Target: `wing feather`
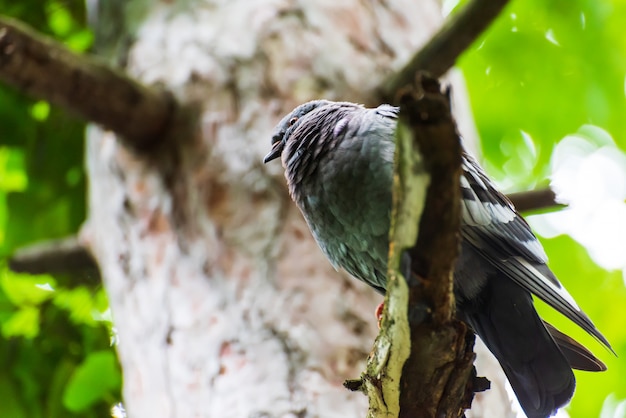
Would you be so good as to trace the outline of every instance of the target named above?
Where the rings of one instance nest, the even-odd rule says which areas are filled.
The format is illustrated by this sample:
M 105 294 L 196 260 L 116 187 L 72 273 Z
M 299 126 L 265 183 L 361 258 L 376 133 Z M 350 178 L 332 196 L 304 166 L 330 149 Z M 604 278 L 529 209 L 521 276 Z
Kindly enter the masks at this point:
M 518 214 L 510 201 L 498 191 L 472 157 L 464 154 L 463 175 L 461 182 L 463 200 L 462 213 L 463 220 L 462 235 L 483 257 L 513 281 L 539 298 L 571 320 L 612 350 L 611 346 L 545 264 L 548 259 L 540 243 L 522 217 Z

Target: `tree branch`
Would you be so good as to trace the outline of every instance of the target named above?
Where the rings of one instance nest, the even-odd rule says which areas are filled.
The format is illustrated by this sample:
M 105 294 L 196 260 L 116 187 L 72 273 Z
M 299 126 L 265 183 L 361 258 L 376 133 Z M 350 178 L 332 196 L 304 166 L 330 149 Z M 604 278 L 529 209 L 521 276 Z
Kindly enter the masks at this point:
M 400 88 L 413 83 L 418 71 L 424 71 L 437 78 L 445 74 L 455 63 L 458 58 L 479 36 L 492 22 L 507 4 L 509 0 L 471 0 L 463 9 L 451 17 L 423 48 L 414 55 L 405 67 L 385 81 L 382 86 L 382 97 L 388 102 L 396 102 L 395 96 Z
M 436 324 L 444 324 L 452 319 L 454 308 L 452 293 L 454 263 L 458 255 L 460 223 L 461 214 L 460 209 L 461 146 L 455 123 L 450 112 L 450 105 L 447 95 L 441 93 L 439 83 L 433 79 L 422 77 L 414 91 L 406 91 L 400 98 L 401 107 L 400 122 L 410 129 L 410 136 L 413 141 L 412 147 L 405 151 L 418 152 L 422 154 L 424 168 L 430 174 L 431 182 L 427 190 L 426 202 L 422 216 L 419 222 L 419 234 L 416 242 L 410 250 L 412 272 L 417 280 L 432 281 L 427 291 L 420 286 L 410 286 L 414 299 L 428 299 L 430 306 L 434 308 L 433 319 Z
M 43 99 L 73 112 L 85 119 L 102 125 L 121 135 L 127 144 L 137 149 L 144 149 L 154 144 L 170 127 L 176 107 L 175 101 L 169 93 L 144 86 L 130 78 L 91 57 L 75 54 L 59 43 L 12 19 L 0 17 L 0 80 L 31 96 Z
M 509 194 L 507 196 L 511 201 L 519 212 L 524 212 L 544 209 L 564 207 L 565 205 L 556 202 L 556 197 L 554 193 L 551 189 L 547 188 L 545 189 L 533 190 Z
M 9 268 L 16 272 L 35 274 L 73 273 L 84 270 L 98 270 L 97 265 L 86 248 L 73 236 L 57 240 L 45 241 L 17 249 L 9 260 Z M 509 194 L 508 198 L 514 203 L 518 211 L 523 212 L 565 206 L 555 202 L 554 192 L 549 189 L 541 189 Z
M 404 365 L 400 383 L 402 390 L 400 394 L 400 417 L 461 417 L 465 409 L 470 407 L 473 396 L 471 376 L 475 376 L 473 347 L 474 339 L 464 324 L 454 318 L 453 273 L 460 246 L 460 229 L 461 209 L 460 204 L 461 146 L 455 123 L 450 112 L 451 107 L 448 95 L 441 93 L 439 83 L 434 79 L 420 77 L 415 88 L 402 94 L 400 98 L 401 111 L 399 124 L 410 129 L 410 148 L 398 152 L 420 152 L 423 157 L 423 165 L 430 178 L 423 212 L 419 222 L 419 234 L 415 243 L 408 251 L 411 262 L 409 285 L 409 320 L 411 339 L 411 354 Z M 407 177 L 406 181 L 410 188 L 411 179 Z M 399 134 L 398 141 L 402 140 L 403 134 Z
M 393 206 L 387 289 L 382 326 L 366 371 L 360 380 L 350 386 L 365 391 L 370 401 L 369 417 L 446 418 L 459 417 L 470 407 L 474 392 L 485 388 L 485 379 L 477 379 L 475 374 L 473 346 L 474 336 L 461 321 L 454 318 L 453 273 L 460 243 L 460 202 L 461 150 L 460 139 L 450 112 L 449 96 L 441 93 L 438 81 L 424 76 L 418 80 L 415 87 L 407 88 L 400 97 L 401 111 L 396 136 L 397 147 L 394 178 Z
M 98 271 L 98 267 L 94 259 L 84 246 L 82 245 L 76 237 L 72 236 L 63 239 L 46 241 L 19 249 L 9 258 L 9 267 L 12 271 L 20 273 L 41 274 L 75 273 L 79 271 Z

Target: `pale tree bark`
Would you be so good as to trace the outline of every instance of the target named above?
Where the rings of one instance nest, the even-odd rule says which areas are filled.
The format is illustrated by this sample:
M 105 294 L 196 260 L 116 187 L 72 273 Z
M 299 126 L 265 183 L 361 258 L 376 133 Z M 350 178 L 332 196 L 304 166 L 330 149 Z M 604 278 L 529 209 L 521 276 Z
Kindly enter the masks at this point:
M 297 2 L 288 0 L 147 2 L 135 0 L 124 3 L 125 30 L 118 37 L 133 40 L 123 60 L 130 75 L 147 84 L 161 84 L 176 95 L 179 102 L 196 109 L 197 126 L 190 132 L 181 131 L 175 145 L 149 157 L 135 155 L 114 134 L 94 126 L 88 130 L 86 161 L 90 180 L 89 198 L 90 214 L 80 237 L 91 249 L 100 266 L 119 336 L 118 352 L 123 369 L 125 405 L 130 417 L 365 417 L 367 398 L 342 388 L 343 380 L 359 376 L 375 335 L 374 306 L 381 300 L 370 289 L 341 273 L 334 272 L 314 242 L 303 219 L 289 199 L 279 164 L 264 166 L 260 161 L 269 148 L 271 129 L 279 117 L 304 100 L 323 98 L 376 104 L 375 89 L 404 63 L 442 24 L 438 1 L 392 0 L 378 3 L 358 0 Z M 476 413 L 471 416 L 506 416 L 510 411 L 507 397 L 493 397 L 493 405 L 502 405 L 501 414 Z M 453 82 L 457 107 L 468 109 L 462 87 Z M 476 411 L 492 411 L 490 401 L 477 400 Z M 481 368 L 478 374 L 487 374 L 498 388 L 498 378 Z

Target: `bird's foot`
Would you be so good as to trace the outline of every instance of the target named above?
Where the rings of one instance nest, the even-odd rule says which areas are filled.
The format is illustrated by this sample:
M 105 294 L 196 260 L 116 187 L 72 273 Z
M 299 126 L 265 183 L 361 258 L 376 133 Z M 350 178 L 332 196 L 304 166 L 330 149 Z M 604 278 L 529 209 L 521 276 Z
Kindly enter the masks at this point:
M 377 307 L 375 311 L 375 315 L 377 320 L 377 324 L 379 329 L 381 328 L 382 317 L 385 304 L 385 303 L 383 300 Z

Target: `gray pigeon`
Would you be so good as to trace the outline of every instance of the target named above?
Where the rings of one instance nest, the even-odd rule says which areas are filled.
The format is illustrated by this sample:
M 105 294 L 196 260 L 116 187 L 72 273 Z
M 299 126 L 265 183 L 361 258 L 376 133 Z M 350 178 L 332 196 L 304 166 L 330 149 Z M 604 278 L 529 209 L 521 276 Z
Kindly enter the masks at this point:
M 590 371 L 605 371 L 605 365 L 579 343 L 541 320 L 534 307 L 531 295 L 535 295 L 574 322 L 610 349 L 610 345 L 546 265 L 547 258 L 542 246 L 508 199 L 500 193 L 472 157 L 463 153 L 461 182 L 462 202 L 461 252 L 455 267 L 454 290 L 459 318 L 471 326 L 499 361 L 522 407 L 529 418 L 542 418 L 550 416 L 571 399 L 576 385 L 572 368 Z M 399 109 L 386 104 L 372 110 L 354 103 L 317 100 L 300 105 L 279 122 L 272 139 L 272 147 L 264 162 L 281 157 L 291 197 L 303 214 L 318 244 L 334 266 L 343 268 L 381 293 L 385 291 L 390 220 L 395 131 Z

